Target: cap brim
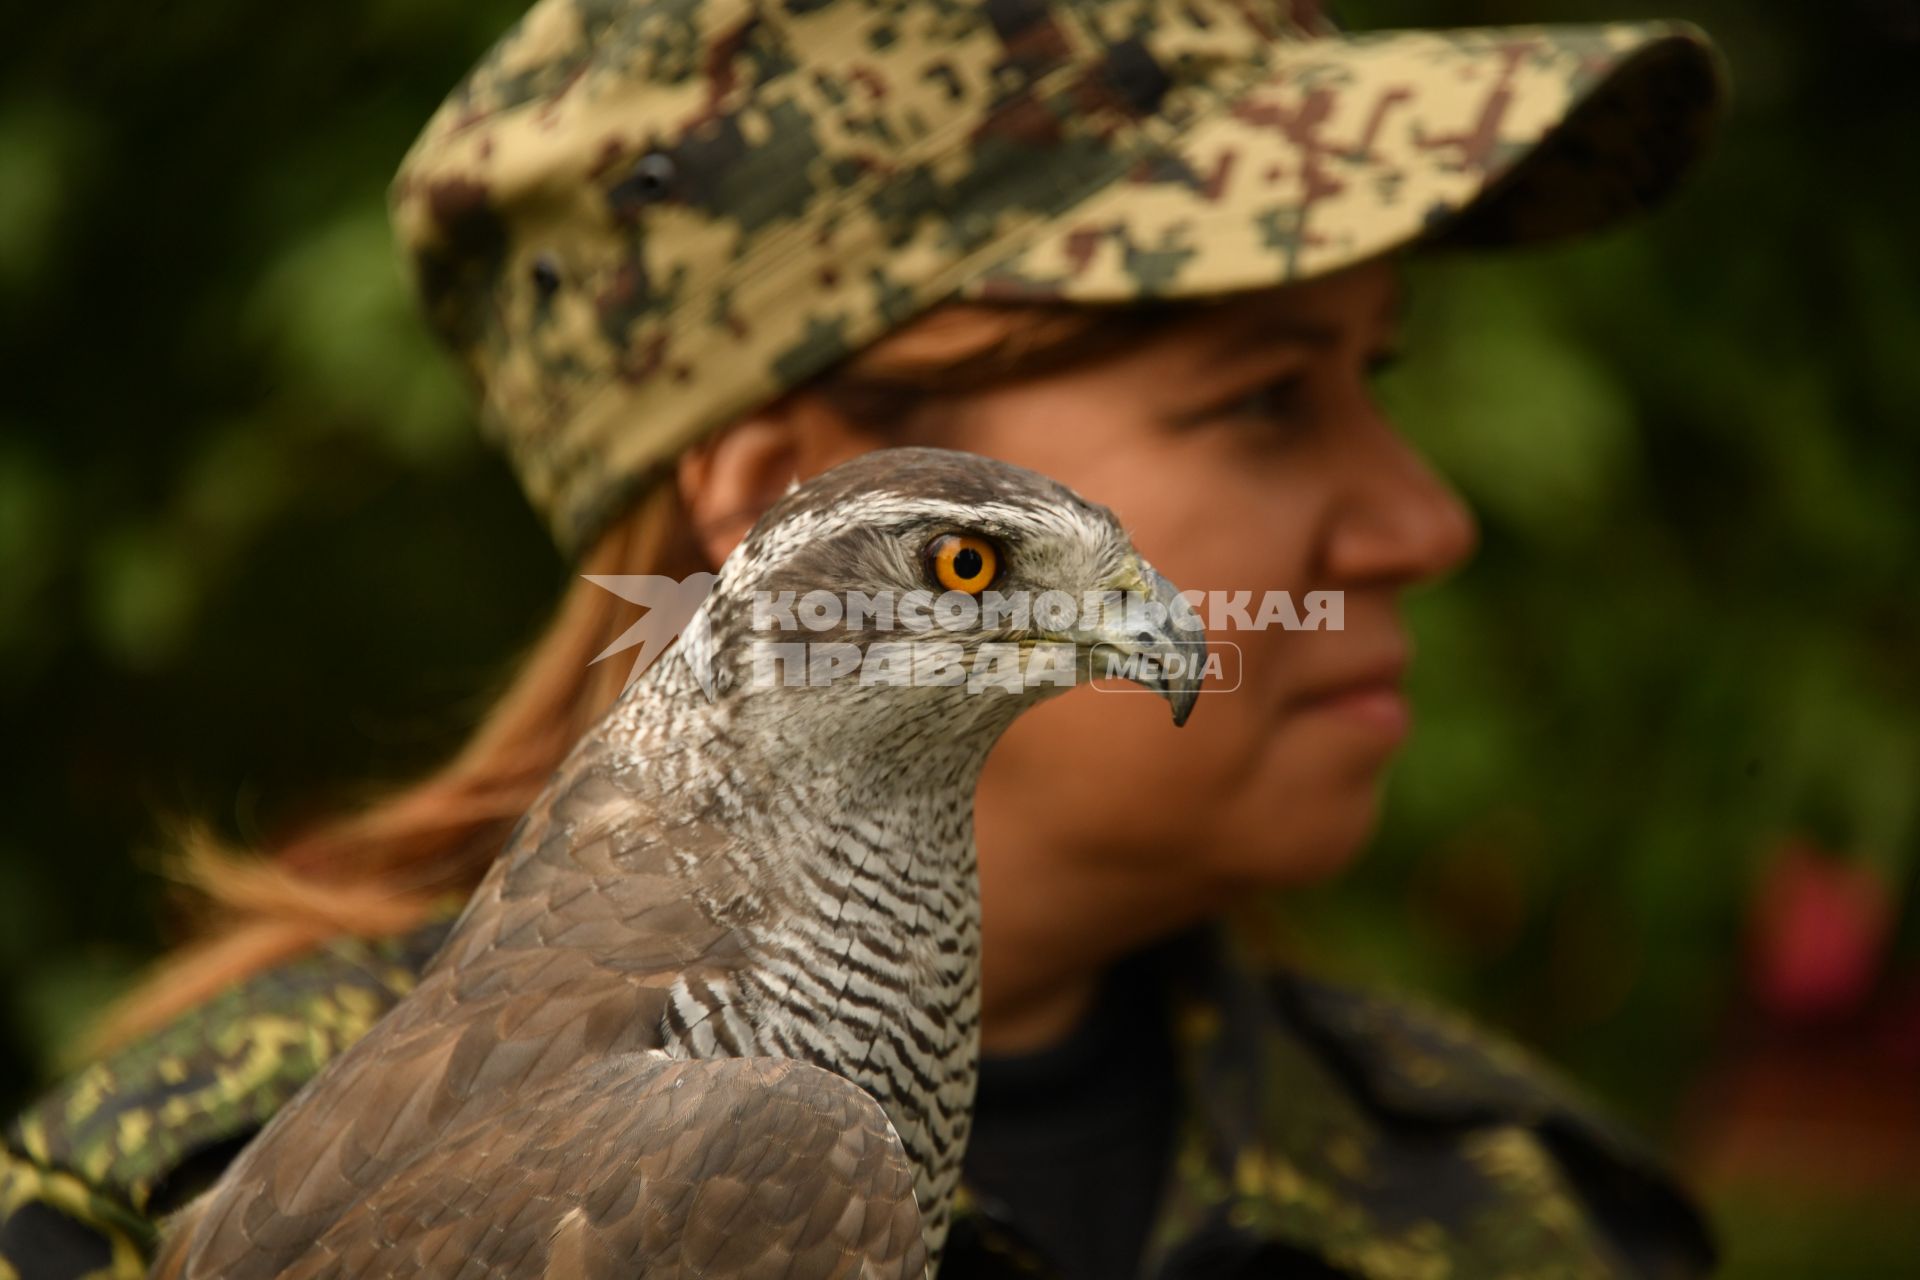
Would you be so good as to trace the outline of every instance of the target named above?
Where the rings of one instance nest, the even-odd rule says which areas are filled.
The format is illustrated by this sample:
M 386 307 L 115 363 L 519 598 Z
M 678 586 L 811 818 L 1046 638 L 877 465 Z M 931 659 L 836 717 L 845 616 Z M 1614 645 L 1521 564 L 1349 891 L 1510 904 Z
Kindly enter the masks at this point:
M 1711 44 L 1692 26 L 1664 23 L 1405 32 L 1310 40 L 1278 47 L 1261 80 L 1194 120 L 1169 142 L 1159 163 L 1143 164 L 1020 234 L 957 287 L 957 297 L 981 300 L 1113 302 L 1232 293 L 1318 276 L 1410 244 L 1509 244 L 1549 240 L 1603 228 L 1661 202 L 1700 156 L 1724 96 L 1724 78 Z

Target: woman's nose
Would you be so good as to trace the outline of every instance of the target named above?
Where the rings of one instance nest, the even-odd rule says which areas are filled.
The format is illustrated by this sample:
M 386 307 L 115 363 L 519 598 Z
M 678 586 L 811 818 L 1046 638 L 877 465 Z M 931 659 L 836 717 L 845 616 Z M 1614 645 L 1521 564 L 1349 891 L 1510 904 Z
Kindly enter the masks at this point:
M 1332 521 L 1325 544 L 1325 568 L 1332 580 L 1355 583 L 1411 585 L 1444 577 L 1469 559 L 1478 543 L 1478 526 L 1469 508 L 1416 450 L 1389 425 L 1381 421 L 1373 435 L 1376 446 L 1353 460 L 1354 472 L 1341 499 L 1330 511 Z

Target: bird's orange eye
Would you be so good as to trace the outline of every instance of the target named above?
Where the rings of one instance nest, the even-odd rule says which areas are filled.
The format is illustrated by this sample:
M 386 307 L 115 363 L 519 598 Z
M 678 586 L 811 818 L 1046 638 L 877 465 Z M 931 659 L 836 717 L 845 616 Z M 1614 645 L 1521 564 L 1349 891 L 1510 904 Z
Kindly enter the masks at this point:
M 935 539 L 928 548 L 927 554 L 933 578 L 941 588 L 977 596 L 991 584 L 998 572 L 998 555 L 993 545 L 984 539 L 969 535 L 947 534 Z

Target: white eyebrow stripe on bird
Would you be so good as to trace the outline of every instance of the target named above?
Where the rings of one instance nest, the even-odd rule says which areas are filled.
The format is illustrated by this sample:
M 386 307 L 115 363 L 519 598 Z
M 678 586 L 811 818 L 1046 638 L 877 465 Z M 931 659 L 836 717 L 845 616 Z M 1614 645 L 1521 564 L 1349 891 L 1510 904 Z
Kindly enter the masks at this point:
M 1051 504 L 1001 502 L 961 503 L 928 496 L 876 491 L 842 504 L 835 513 L 840 521 L 850 527 L 856 524 L 875 523 L 907 517 L 949 521 L 958 526 L 1005 524 L 1058 527 L 1062 530 L 1095 526 L 1095 521 L 1077 519 L 1081 512 Z

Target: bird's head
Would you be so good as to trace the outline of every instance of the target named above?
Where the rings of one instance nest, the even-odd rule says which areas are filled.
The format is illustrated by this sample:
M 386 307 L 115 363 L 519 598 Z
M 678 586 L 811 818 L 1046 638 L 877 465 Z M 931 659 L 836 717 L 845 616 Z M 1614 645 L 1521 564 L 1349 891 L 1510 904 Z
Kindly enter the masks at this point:
M 949 724 L 1002 728 L 1022 708 L 1092 677 L 1121 675 L 1154 690 L 1169 700 L 1176 724 L 1185 722 L 1198 694 L 1206 651 L 1199 614 L 1137 552 L 1113 514 L 1040 474 L 974 454 L 903 447 L 867 453 L 793 489 L 766 512 L 723 566 L 700 617 L 680 648 L 689 666 L 708 665 L 714 697 L 755 702 L 784 716 L 803 699 L 817 699 L 812 719 L 844 723 L 850 710 L 872 725 L 935 713 Z

